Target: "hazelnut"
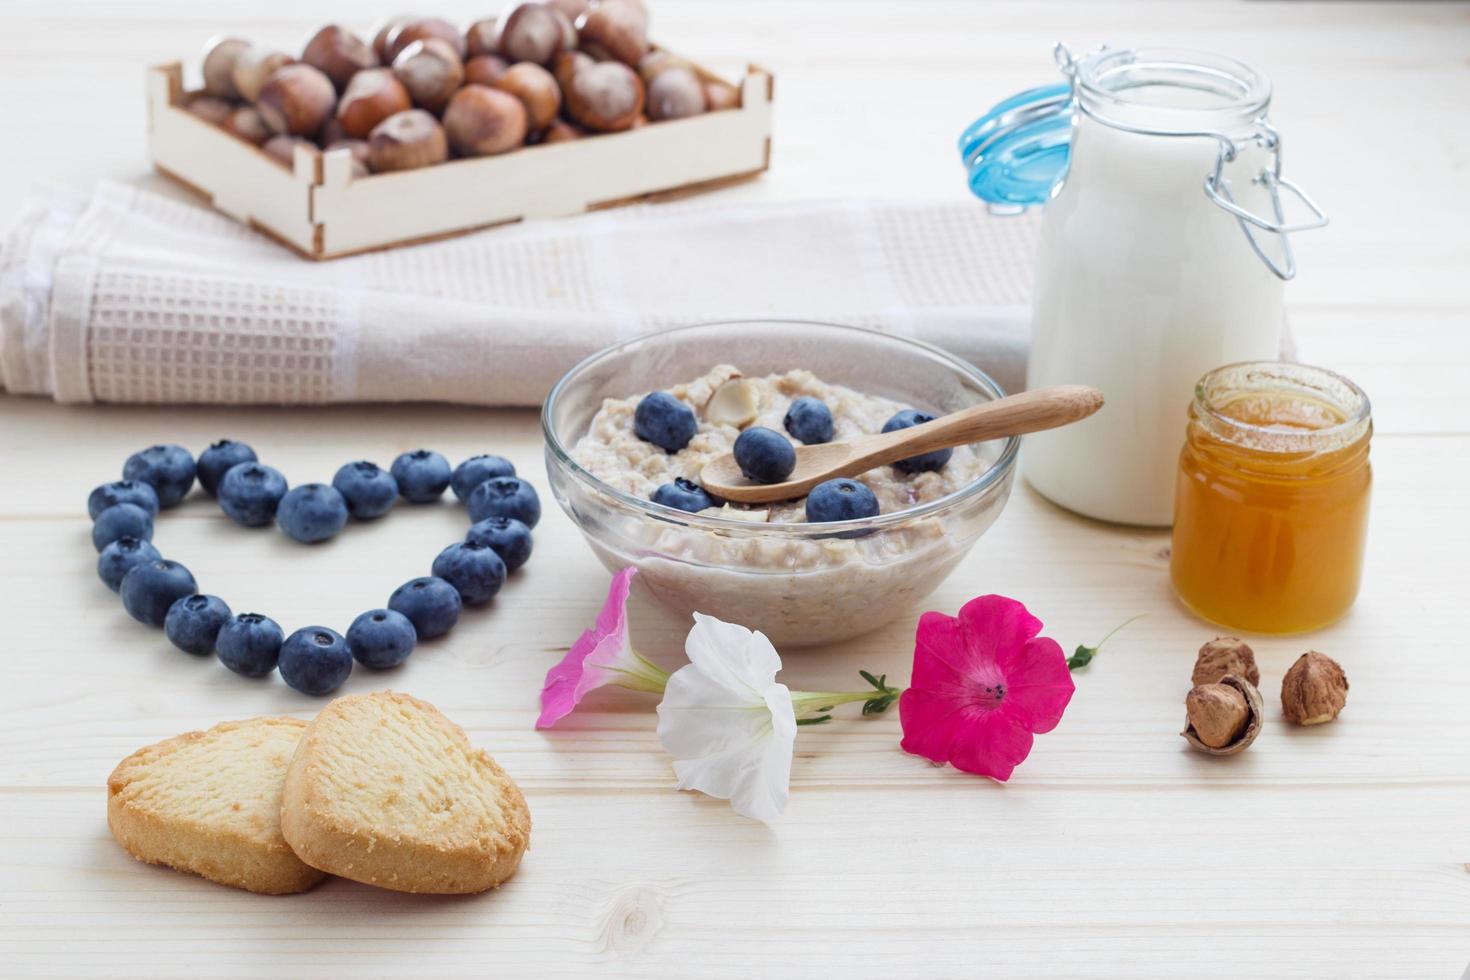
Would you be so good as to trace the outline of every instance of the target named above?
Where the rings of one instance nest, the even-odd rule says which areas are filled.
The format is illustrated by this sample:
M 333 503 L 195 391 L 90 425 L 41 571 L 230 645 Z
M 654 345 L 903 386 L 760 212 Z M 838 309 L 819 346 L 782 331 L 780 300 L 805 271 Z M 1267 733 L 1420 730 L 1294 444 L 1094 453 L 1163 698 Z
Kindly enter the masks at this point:
M 514 149 L 524 144 L 528 131 L 528 119 L 526 109 L 518 98 L 506 92 L 484 86 L 472 85 L 462 89 L 453 96 L 444 112 L 444 126 L 451 144 L 458 153 L 464 156 L 489 156 Z
M 270 76 L 259 92 L 257 106 L 263 119 L 273 132 L 307 136 L 314 136 L 332 115 L 336 105 L 336 91 L 330 79 L 323 73 L 310 65 L 297 63 L 282 67 Z
M 519 3 L 503 13 L 496 23 L 497 39 L 495 50 L 510 62 L 527 61 L 542 65 L 550 64 L 559 53 L 577 47 L 577 32 L 571 21 L 551 4 L 537 2 Z
M 706 99 L 703 85 L 695 73 L 686 68 L 678 67 L 670 67 L 658 72 L 647 87 L 647 116 L 654 121 L 682 118 L 703 113 L 706 109 Z
M 1193 748 L 1211 755 L 1231 755 L 1242 751 L 1254 741 L 1261 727 L 1262 703 L 1258 690 L 1245 679 L 1234 675 L 1226 675 L 1217 682 L 1195 686 L 1186 697 L 1187 725 L 1181 734 Z
M 510 67 L 494 87 L 509 93 L 521 101 L 526 110 L 529 129 L 540 130 L 548 126 L 556 117 L 561 105 L 561 91 L 551 73 L 539 65 L 526 62 L 522 62 Z
M 295 150 L 297 146 L 304 146 L 316 150 L 315 146 L 307 140 L 301 137 L 285 134 L 280 134 L 270 138 L 261 148 L 266 154 L 289 170 L 294 169 L 294 162 Z
M 318 69 L 330 79 L 338 92 L 342 91 L 357 72 L 379 65 L 378 56 L 371 46 L 355 35 L 338 25 L 328 25 L 316 33 L 306 45 L 300 61 Z
M 191 98 L 186 105 L 186 110 L 191 114 L 215 126 L 225 127 L 229 119 L 234 110 L 233 104 L 225 99 L 205 95 Z
M 292 57 L 284 53 L 253 45 L 238 54 L 234 61 L 231 72 L 232 81 L 240 98 L 247 102 L 254 103 L 266 81 L 276 70 L 294 62 Z
M 367 176 L 370 172 L 368 161 L 369 157 L 369 145 L 365 140 L 345 139 L 338 139 L 325 146 L 323 151 L 328 153 L 339 150 L 347 150 L 353 157 L 352 174 L 355 177 Z
M 756 419 L 760 408 L 760 394 L 754 381 L 737 375 L 727 380 L 715 389 L 703 409 L 705 420 L 713 424 L 744 428 Z
M 388 45 L 394 33 L 404 24 L 417 19 L 417 15 L 409 14 L 401 14 L 381 22 L 375 31 L 371 46 L 380 64 L 385 63 L 387 57 Z
M 259 110 L 250 106 L 242 106 L 233 109 L 223 128 L 240 138 L 259 147 L 268 141 L 273 134 Z
M 573 23 L 584 13 L 590 5 L 590 0 L 548 0 L 549 4 L 555 8 Z
M 1281 693 L 1283 712 L 1288 720 L 1303 726 L 1326 723 L 1335 719 L 1345 705 L 1349 685 L 1342 667 L 1333 659 L 1316 651 L 1309 651 L 1298 658 L 1283 678 Z
M 636 67 L 646 86 L 659 72 L 668 68 L 677 67 L 694 70 L 694 65 L 686 59 L 663 50 L 651 50 L 641 58 Z
M 225 99 L 238 99 L 240 95 L 235 86 L 232 75 L 236 59 L 251 46 L 249 42 L 239 38 L 225 37 L 211 40 L 207 45 L 203 65 L 204 91 L 209 95 Z
M 377 68 L 360 72 L 353 77 L 339 101 L 336 115 L 344 136 L 364 140 L 377 125 L 391 116 L 409 109 L 412 104 L 408 91 L 389 69 Z
M 615 131 L 630 128 L 643 110 L 644 92 L 641 80 L 633 70 L 621 62 L 598 62 L 575 72 L 565 93 L 568 112 L 574 121 L 590 129 L 601 131 Z
M 374 127 L 369 138 L 369 167 L 374 172 L 396 171 L 419 168 L 443 162 L 449 157 L 444 128 L 430 113 L 419 109 L 409 109 L 389 117 Z
M 555 119 L 540 135 L 538 142 L 543 143 L 557 143 L 566 142 L 582 138 L 584 134 L 579 128 L 561 119 Z
M 578 51 L 561 52 L 552 62 L 552 72 L 564 94 L 569 91 L 573 77 L 578 73 L 586 68 L 596 64 L 595 60 L 585 53 Z
M 398 24 L 390 33 L 386 39 L 384 52 L 381 58 L 383 64 L 392 64 L 403 50 L 416 41 L 437 38 L 448 42 L 461 60 L 465 55 L 465 38 L 455 26 L 442 18 L 431 17 L 411 19 Z
M 405 88 L 414 104 L 437 115 L 441 112 L 451 96 L 462 84 L 464 77 L 463 65 L 457 52 L 449 43 L 437 38 L 428 38 L 414 42 L 403 49 L 393 63 L 393 74 Z
M 738 88 L 722 81 L 713 81 L 705 80 L 704 87 L 708 111 L 717 111 L 736 108 L 741 106 L 741 94 Z
M 484 54 L 469 58 L 464 65 L 464 84 L 494 85 L 509 69 L 509 63 L 499 56 L 492 54 Z
M 1243 677 L 1253 685 L 1260 685 L 1260 675 L 1251 647 L 1236 637 L 1218 637 L 1200 647 L 1192 676 L 1192 684 L 1197 685 L 1216 683 L 1224 675 L 1231 674 Z
M 583 14 L 578 23 L 578 33 L 582 47 L 595 57 L 602 56 L 631 65 L 637 65 L 650 48 L 647 39 L 647 16 L 640 6 L 625 0 L 602 0 Z

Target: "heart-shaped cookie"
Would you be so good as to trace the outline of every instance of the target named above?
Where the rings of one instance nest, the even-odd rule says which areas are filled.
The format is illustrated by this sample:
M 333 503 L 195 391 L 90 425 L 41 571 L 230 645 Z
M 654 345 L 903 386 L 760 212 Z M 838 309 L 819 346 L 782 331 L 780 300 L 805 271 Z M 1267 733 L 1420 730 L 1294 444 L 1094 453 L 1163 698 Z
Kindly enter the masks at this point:
M 325 876 L 302 862 L 285 843 L 280 824 L 282 789 L 290 761 L 307 724 L 294 718 L 257 718 L 244 721 L 223 723 L 203 732 L 190 732 L 138 750 L 118 764 L 108 780 L 108 822 L 114 836 L 138 860 L 197 874 L 217 882 L 264 894 L 284 894 L 308 890 Z
M 281 817 L 283 836 L 300 858 L 316 869 L 383 888 L 414 893 L 459 894 L 480 892 L 499 885 L 515 871 L 528 844 L 531 824 L 529 811 L 520 790 L 490 756 L 472 746 L 464 732 L 430 704 L 407 695 L 387 691 L 336 699 L 320 712 L 301 739 L 286 776 Z

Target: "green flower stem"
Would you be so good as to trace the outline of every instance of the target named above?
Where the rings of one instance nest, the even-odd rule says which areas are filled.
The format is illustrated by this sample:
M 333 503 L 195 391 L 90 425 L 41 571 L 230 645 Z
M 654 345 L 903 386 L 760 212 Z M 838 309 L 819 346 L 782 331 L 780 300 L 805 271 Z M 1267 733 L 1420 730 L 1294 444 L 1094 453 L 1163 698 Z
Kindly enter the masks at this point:
M 796 715 L 800 717 L 820 712 L 842 704 L 867 701 L 873 699 L 878 692 L 871 690 L 844 693 L 826 692 L 790 692 Z M 900 689 L 892 689 L 896 692 Z
M 616 685 L 630 690 L 661 694 L 665 691 L 670 674 L 634 650 L 629 649 L 635 663 L 629 668 L 601 668 L 619 676 Z

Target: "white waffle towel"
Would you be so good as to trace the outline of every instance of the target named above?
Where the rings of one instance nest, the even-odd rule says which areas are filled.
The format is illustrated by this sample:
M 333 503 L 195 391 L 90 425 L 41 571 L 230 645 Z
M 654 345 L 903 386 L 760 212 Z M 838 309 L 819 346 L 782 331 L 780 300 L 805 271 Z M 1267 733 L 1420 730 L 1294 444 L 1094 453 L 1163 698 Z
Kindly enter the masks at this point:
M 1036 217 L 994 218 L 979 205 L 845 200 L 729 206 L 706 202 L 643 205 L 571 218 L 505 227 L 450 240 L 312 264 L 218 213 L 124 185 L 102 182 L 88 199 L 52 189 L 39 189 L 0 241 L 0 385 L 10 392 L 48 395 L 65 402 L 300 404 L 364 401 L 437 401 L 484 405 L 537 405 L 556 378 L 583 356 L 623 338 L 684 323 L 778 317 L 863 325 L 927 340 L 977 363 L 1010 391 L 1022 388 Z

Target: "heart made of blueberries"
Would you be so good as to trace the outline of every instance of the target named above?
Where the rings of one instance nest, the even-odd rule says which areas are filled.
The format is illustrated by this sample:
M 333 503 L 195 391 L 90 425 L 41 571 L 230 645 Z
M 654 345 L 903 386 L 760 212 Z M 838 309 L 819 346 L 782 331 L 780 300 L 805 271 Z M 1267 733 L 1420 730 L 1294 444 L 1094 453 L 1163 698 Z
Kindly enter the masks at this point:
M 484 606 L 497 594 L 506 577 L 528 561 L 541 508 L 537 493 L 502 456 L 475 455 L 452 469 L 443 454 L 421 449 L 399 455 L 387 471 L 366 460 L 342 465 L 329 485 L 310 483 L 290 488 L 281 472 L 261 463 L 253 449 L 240 441 L 220 440 L 195 457 L 178 445 L 154 445 L 127 458 L 120 480 L 97 486 L 87 498 L 99 578 L 121 597 L 126 611 L 141 623 L 161 627 L 177 648 L 202 657 L 213 653 L 232 671 L 250 677 L 263 677 L 278 668 L 286 684 L 305 694 L 324 695 L 338 689 L 355 663 L 381 670 L 402 664 L 419 641 L 443 635 L 457 623 L 463 606 Z M 352 519 L 367 521 L 387 514 L 399 497 L 416 504 L 435 502 L 451 487 L 473 522 L 465 538 L 446 547 L 433 562 L 430 575 L 409 580 L 393 592 L 385 606 L 359 614 L 343 635 L 325 626 L 306 626 L 287 635 L 275 621 L 258 613 L 234 614 L 220 597 L 201 593 L 186 566 L 164 558 L 152 542 L 156 516 L 184 500 L 196 481 L 233 521 L 245 527 L 274 523 L 292 539 L 307 545 L 332 538 Z

